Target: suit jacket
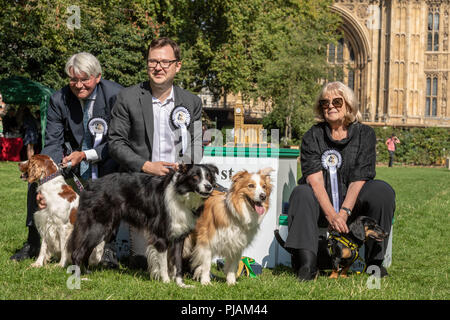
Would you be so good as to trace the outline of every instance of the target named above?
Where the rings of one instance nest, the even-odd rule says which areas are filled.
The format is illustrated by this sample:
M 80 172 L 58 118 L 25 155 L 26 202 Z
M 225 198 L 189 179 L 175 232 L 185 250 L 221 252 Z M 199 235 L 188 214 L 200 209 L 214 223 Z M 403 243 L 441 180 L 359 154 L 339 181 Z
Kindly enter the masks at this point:
M 141 172 L 141 168 L 146 161 L 152 161 L 152 150 L 154 126 L 151 88 L 148 81 L 125 89 L 120 92 L 113 108 L 108 140 L 110 153 L 112 157 L 120 164 L 120 171 Z M 184 106 L 190 113 L 191 119 L 188 129 L 191 143 L 188 143 L 188 149 L 183 159 L 186 163 L 197 162 L 201 161 L 202 147 L 202 137 L 201 116 L 202 106 L 201 99 L 195 95 L 177 86 L 173 86 L 174 94 L 174 106 Z M 174 146 L 178 152 L 181 148 L 181 135 L 178 135 Z M 176 133 L 180 132 L 170 124 L 171 128 Z
M 47 112 L 47 122 L 45 136 L 45 145 L 41 153 L 48 155 L 57 163 L 61 163 L 63 157 L 74 151 L 81 151 L 84 134 L 83 117 L 83 113 L 81 105 L 78 99 L 71 91 L 68 85 L 56 92 L 51 96 Z M 122 86 L 114 82 L 102 79 L 97 85 L 97 94 L 92 113 L 93 118 L 99 117 L 104 118 L 108 124 L 111 117 L 111 111 L 118 93 L 122 88 Z M 116 171 L 118 165 L 110 158 L 108 150 L 107 138 L 105 136 L 99 145 L 95 149 L 99 157 L 97 162 L 100 176 Z

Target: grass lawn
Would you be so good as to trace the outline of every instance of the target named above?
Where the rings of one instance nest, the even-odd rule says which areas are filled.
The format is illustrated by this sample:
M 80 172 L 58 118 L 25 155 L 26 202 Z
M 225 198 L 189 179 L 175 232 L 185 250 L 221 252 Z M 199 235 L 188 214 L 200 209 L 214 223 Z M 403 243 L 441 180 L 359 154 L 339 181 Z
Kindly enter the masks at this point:
M 53 264 L 41 269 L 30 268 L 31 260 L 20 262 L 12 262 L 9 258 L 23 243 L 26 239 L 25 219 L 26 215 L 26 183 L 20 180 L 16 163 L 0 162 L 0 299 L 113 299 L 199 300 L 222 299 L 232 300 L 263 299 L 278 300 L 365 299 L 450 299 L 450 282 L 448 278 L 450 265 L 449 235 L 450 193 L 450 171 L 443 168 L 377 167 L 377 178 L 385 180 L 392 185 L 396 192 L 397 200 L 393 238 L 393 264 L 388 270 L 390 276 L 381 280 L 379 289 L 369 289 L 367 285 L 369 275 L 352 275 L 347 279 L 330 280 L 323 276 L 314 281 L 306 283 L 299 283 L 289 268 L 264 269 L 263 273 L 258 279 L 240 278 L 235 286 L 229 287 L 225 282 L 224 275 L 216 271 L 219 279 L 204 287 L 189 278 L 185 282 L 195 286 L 190 289 L 180 289 L 174 283 L 166 284 L 150 279 L 146 272 L 132 270 L 122 267 L 118 270 L 97 270 L 88 276 L 88 281 L 81 281 L 81 289 L 68 289 L 66 284 L 70 274 Z

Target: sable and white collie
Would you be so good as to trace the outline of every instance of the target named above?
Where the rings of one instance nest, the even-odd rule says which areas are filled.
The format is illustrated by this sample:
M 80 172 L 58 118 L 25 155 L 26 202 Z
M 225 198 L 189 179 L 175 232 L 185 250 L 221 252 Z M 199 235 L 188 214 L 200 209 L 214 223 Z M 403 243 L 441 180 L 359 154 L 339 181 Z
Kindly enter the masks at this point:
M 86 266 L 87 259 L 93 248 L 102 241 L 109 242 L 114 235 L 122 219 L 132 226 L 143 231 L 145 236 L 148 240 L 147 257 L 150 274 L 164 282 L 170 282 L 168 270 L 168 258 L 167 251 L 170 246 L 171 254 L 169 255 L 170 261 L 176 268 L 176 283 L 180 286 L 184 286 L 182 275 L 182 255 L 184 239 L 195 227 L 197 219 L 201 213 L 205 199 L 210 196 L 215 184 L 215 174 L 218 174 L 218 168 L 212 164 L 192 165 L 181 164 L 176 172 L 172 170 L 165 176 L 155 176 L 143 173 L 114 173 L 89 182 L 81 195 L 77 218 L 72 235 L 69 241 L 69 249 L 72 254 L 72 262 L 79 266 Z M 156 249 L 156 254 L 152 252 L 152 248 Z
M 39 185 L 37 189 L 45 199 L 47 207 L 34 213 L 34 220 L 42 241 L 39 255 L 37 259 L 31 266 L 34 267 L 41 267 L 49 261 L 52 257 L 56 257 L 60 259 L 59 264 L 62 267 L 66 266 L 70 261 L 66 245 L 73 228 L 76 219 L 79 200 L 78 194 L 65 181 L 58 167 L 52 159 L 48 155 L 35 154 L 28 160 L 19 163 L 19 169 L 22 173 L 21 178 L 30 183 L 37 182 Z M 98 264 L 103 254 L 103 245 L 98 246 L 89 261 L 91 265 Z
M 253 240 L 269 207 L 269 200 L 272 188 L 270 174 L 273 168 L 266 168 L 254 173 L 250 173 L 246 171 L 241 171 L 232 176 L 232 184 L 228 192 L 214 191 L 210 198 L 206 200 L 203 213 L 197 222 L 195 231 L 185 240 L 184 259 L 190 258 L 191 269 L 194 273 L 194 278 L 198 280 L 204 285 L 210 284 L 210 270 L 212 258 L 216 256 L 225 257 L 224 271 L 226 275 L 226 280 L 229 285 L 235 284 L 238 265 L 243 251 Z

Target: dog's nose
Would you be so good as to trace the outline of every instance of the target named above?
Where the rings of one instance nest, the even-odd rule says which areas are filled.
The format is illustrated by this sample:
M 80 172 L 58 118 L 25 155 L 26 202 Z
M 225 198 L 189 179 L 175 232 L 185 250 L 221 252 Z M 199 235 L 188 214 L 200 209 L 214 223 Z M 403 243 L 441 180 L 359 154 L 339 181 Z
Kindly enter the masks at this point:
M 266 194 L 265 193 L 261 193 L 259 197 L 261 201 L 267 200 L 266 199 Z
M 205 185 L 204 186 L 205 190 L 208 192 L 212 190 L 213 188 L 211 184 L 207 184 Z

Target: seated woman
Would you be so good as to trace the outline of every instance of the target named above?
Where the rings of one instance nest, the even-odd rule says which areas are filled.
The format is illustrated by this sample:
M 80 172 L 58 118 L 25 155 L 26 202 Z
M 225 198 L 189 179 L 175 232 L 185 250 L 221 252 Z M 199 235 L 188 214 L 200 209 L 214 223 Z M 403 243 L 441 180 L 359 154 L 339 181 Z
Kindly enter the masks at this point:
M 370 127 L 362 124 L 357 100 L 352 90 L 341 82 L 333 82 L 325 85 L 321 91 L 314 108 L 318 123 L 310 128 L 304 135 L 301 146 L 301 162 L 302 176 L 297 187 L 293 191 L 290 197 L 288 215 L 288 235 L 285 246 L 293 249 L 292 261 L 299 280 L 313 280 L 317 273 L 317 259 L 319 236 L 319 225 L 328 227 L 340 233 L 349 233 L 348 225 L 359 215 L 371 216 L 386 232 L 390 232 L 395 206 L 395 192 L 385 181 L 374 180 L 376 160 L 376 138 L 374 130 Z M 365 260 L 368 265 L 376 265 L 380 267 L 381 276 L 387 276 L 387 271 L 382 265 L 388 241 L 386 238 L 383 242 L 366 241 Z

